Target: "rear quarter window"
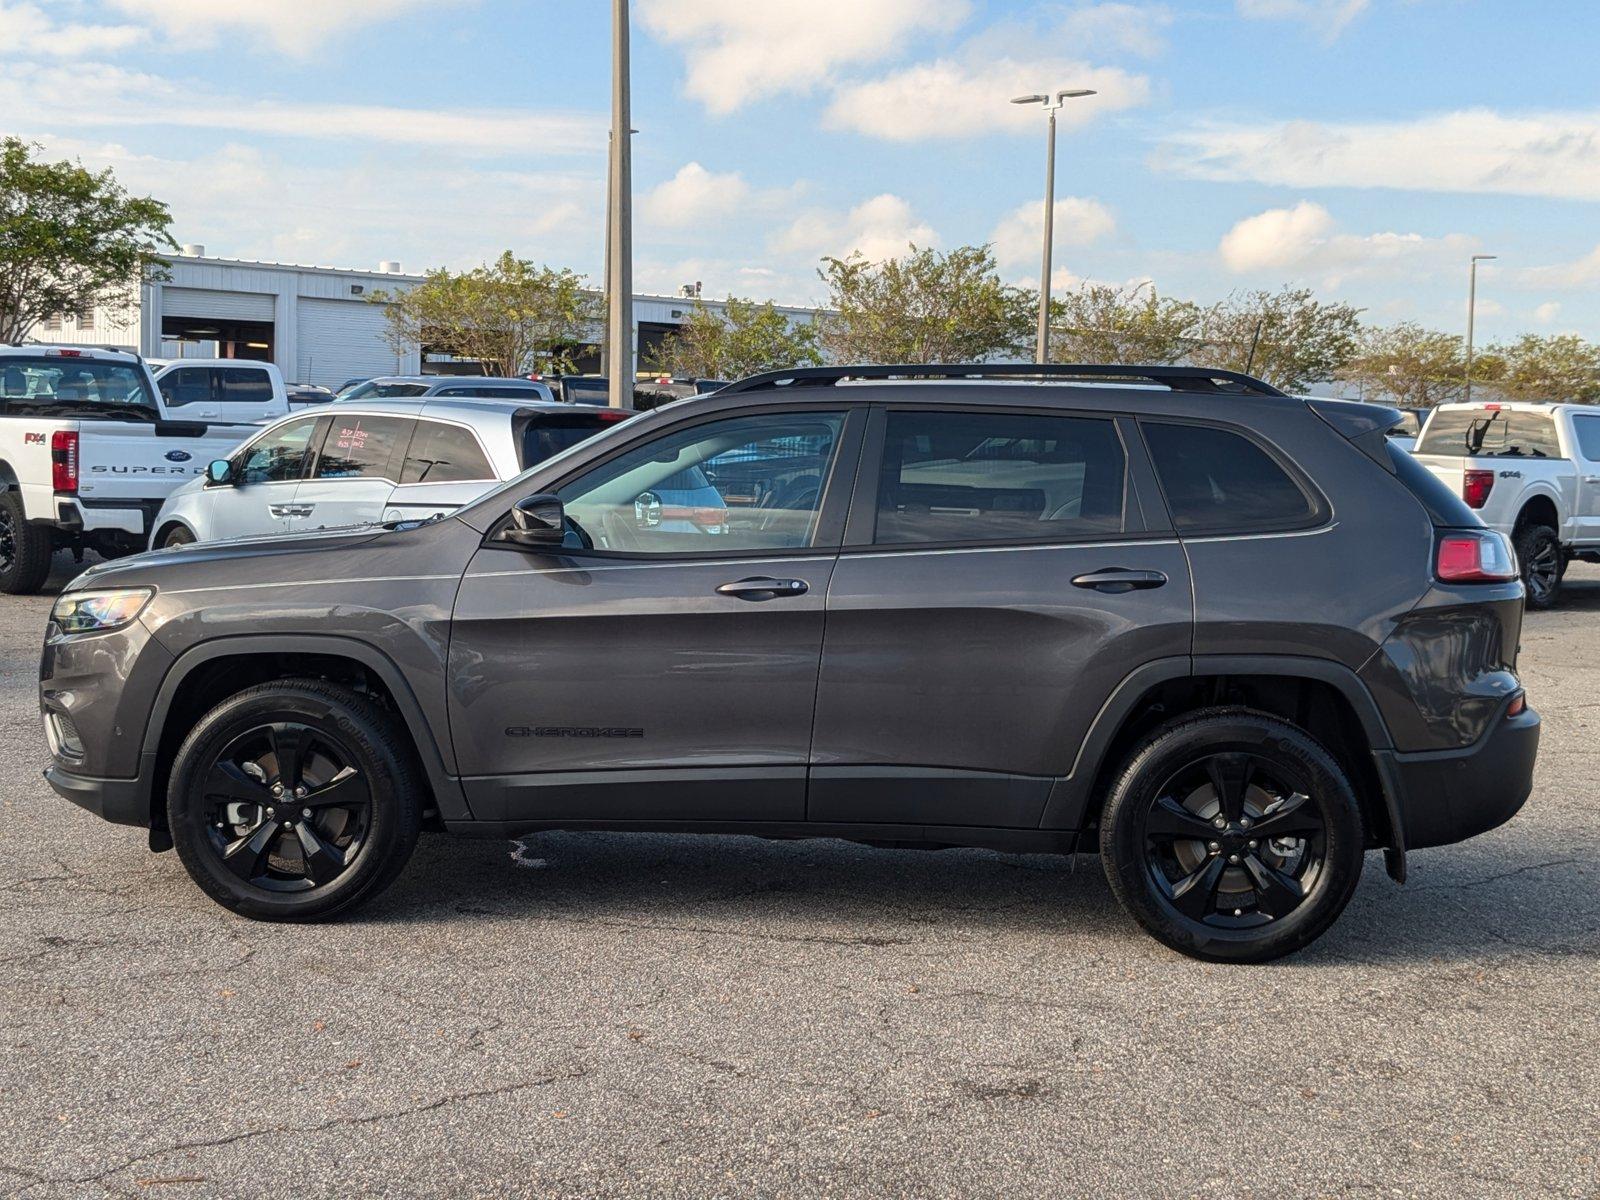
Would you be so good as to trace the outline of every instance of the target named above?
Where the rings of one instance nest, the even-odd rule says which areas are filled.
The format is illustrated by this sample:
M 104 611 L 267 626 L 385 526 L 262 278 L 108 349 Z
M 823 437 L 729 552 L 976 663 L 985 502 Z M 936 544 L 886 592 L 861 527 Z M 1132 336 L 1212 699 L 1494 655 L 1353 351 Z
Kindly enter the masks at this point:
M 1313 523 L 1319 515 L 1319 505 L 1269 452 L 1241 434 L 1213 427 L 1162 422 L 1140 422 L 1177 532 L 1193 534 L 1238 534 L 1302 528 Z

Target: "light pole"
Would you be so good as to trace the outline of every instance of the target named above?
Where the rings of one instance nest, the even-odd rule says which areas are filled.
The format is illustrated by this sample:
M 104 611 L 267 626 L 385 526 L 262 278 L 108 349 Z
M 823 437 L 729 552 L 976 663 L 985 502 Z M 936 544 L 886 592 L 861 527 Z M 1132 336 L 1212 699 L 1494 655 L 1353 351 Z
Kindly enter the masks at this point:
M 1498 255 L 1480 254 L 1471 256 L 1469 272 L 1469 300 L 1465 356 L 1465 377 L 1464 402 L 1470 402 L 1471 398 L 1476 288 L 1476 278 L 1478 262 L 1497 259 Z
M 1088 97 L 1097 94 L 1094 89 L 1063 89 L 1052 95 L 1046 94 L 1032 94 L 1014 98 L 1011 102 L 1019 105 L 1042 104 L 1049 114 L 1043 249 L 1038 326 L 1036 342 L 1036 363 L 1043 364 L 1048 361 L 1049 321 L 1053 238 L 1053 219 L 1057 113 L 1068 99 Z
M 606 285 L 608 297 L 607 343 L 608 403 L 613 408 L 632 408 L 635 372 L 632 320 L 630 59 L 628 0 L 613 0 L 613 81 L 607 217 L 607 244 Z

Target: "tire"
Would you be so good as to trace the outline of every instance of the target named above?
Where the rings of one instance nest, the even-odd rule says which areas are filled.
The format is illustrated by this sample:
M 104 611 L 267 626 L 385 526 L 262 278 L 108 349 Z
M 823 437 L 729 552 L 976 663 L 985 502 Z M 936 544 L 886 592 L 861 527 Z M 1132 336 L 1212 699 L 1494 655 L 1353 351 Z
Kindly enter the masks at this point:
M 1559 597 L 1563 570 L 1561 549 L 1556 531 L 1547 525 L 1529 523 L 1516 532 L 1514 546 L 1526 593 L 1526 607 L 1535 610 L 1547 610 L 1555 606 Z
M 34 594 L 41 589 L 51 570 L 54 547 L 50 528 L 28 524 L 20 491 L 13 488 L 0 493 L 0 592 L 11 594 Z
M 379 893 L 398 875 L 412 853 L 420 830 L 425 787 L 404 727 L 372 701 L 344 687 L 316 680 L 283 680 L 252 687 L 226 699 L 201 718 L 180 747 L 172 767 L 167 806 L 169 828 L 181 861 L 194 881 L 218 903 L 242 915 L 260 920 L 311 921 L 341 913 Z M 306 791 L 285 806 L 272 789 L 277 784 Z
M 1208 961 L 1252 963 L 1274 960 L 1309 945 L 1332 925 L 1355 892 L 1364 860 L 1364 832 L 1360 808 L 1348 779 L 1334 758 L 1304 731 L 1277 718 L 1243 709 L 1213 709 L 1181 717 L 1159 728 L 1134 749 L 1114 780 L 1102 817 L 1101 854 L 1111 888 L 1124 909 L 1159 941 L 1183 954 Z M 1236 795 L 1230 821 L 1221 798 Z M 1269 834 L 1251 839 L 1252 829 Z
M 197 538 L 187 528 L 181 525 L 175 525 L 166 531 L 160 542 L 159 548 L 167 548 L 196 543 Z

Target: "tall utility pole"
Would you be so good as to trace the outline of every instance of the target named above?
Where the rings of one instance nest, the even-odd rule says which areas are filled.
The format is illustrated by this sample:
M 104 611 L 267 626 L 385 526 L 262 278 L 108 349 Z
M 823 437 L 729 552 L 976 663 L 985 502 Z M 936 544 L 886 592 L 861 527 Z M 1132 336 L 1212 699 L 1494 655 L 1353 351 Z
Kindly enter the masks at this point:
M 632 409 L 635 372 L 632 309 L 631 230 L 631 141 L 629 17 L 627 0 L 613 0 L 613 76 L 607 223 L 607 278 L 608 312 L 606 356 L 610 407 Z
M 1469 302 L 1467 318 L 1467 329 L 1465 353 L 1465 373 L 1464 402 L 1470 402 L 1471 398 L 1474 333 L 1477 266 L 1479 262 L 1497 259 L 1496 255 L 1479 254 L 1471 256 L 1469 274 Z
M 1067 100 L 1096 95 L 1094 89 L 1065 89 L 1056 93 L 1053 99 L 1049 94 L 1035 94 L 1014 98 L 1012 104 L 1043 104 L 1049 113 L 1043 248 L 1038 325 L 1036 339 L 1036 363 L 1043 364 L 1049 362 L 1049 314 L 1052 266 L 1054 192 L 1056 148 L 1057 113 Z

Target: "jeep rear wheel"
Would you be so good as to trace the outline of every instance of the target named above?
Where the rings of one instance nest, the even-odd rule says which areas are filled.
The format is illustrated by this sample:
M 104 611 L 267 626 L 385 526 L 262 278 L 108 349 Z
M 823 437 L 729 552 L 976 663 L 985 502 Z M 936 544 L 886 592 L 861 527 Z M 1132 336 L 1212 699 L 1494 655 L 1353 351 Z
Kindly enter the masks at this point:
M 31 594 L 39 591 L 50 574 L 53 555 L 53 546 L 50 529 L 27 523 L 20 491 L 9 489 L 0 494 L 0 591 L 10 594 Z
M 1108 879 L 1122 906 L 1162 943 L 1193 957 L 1217 961 L 1262 962 L 1296 951 L 1317 938 L 1333 923 L 1352 895 L 1361 873 L 1364 847 L 1360 809 L 1345 774 L 1327 751 L 1300 729 L 1272 717 L 1243 710 L 1212 710 L 1170 722 L 1136 748 L 1114 784 L 1102 819 L 1101 848 Z
M 323 682 L 290 680 L 256 686 L 229 698 L 204 716 L 185 740 L 174 761 L 168 798 L 168 823 L 179 856 L 194 881 L 219 903 L 243 915 L 267 920 L 310 920 L 330 916 L 375 895 L 391 882 L 408 860 L 420 830 L 423 787 L 413 754 L 395 720 L 370 700 L 350 690 Z

